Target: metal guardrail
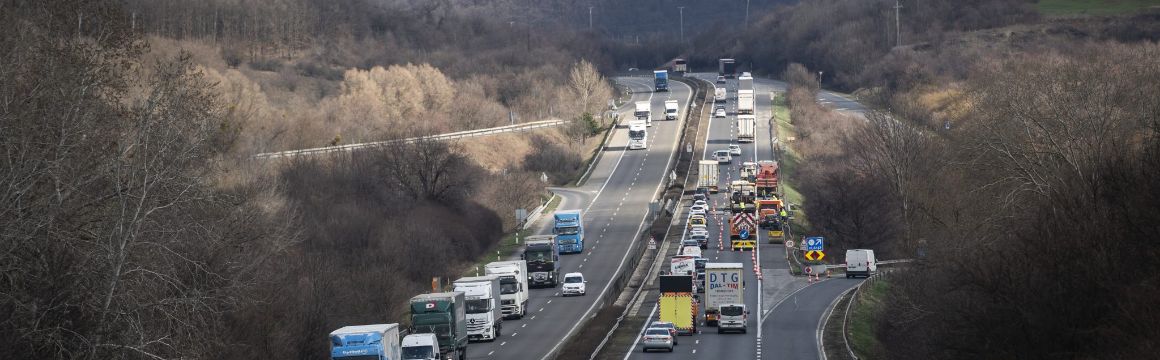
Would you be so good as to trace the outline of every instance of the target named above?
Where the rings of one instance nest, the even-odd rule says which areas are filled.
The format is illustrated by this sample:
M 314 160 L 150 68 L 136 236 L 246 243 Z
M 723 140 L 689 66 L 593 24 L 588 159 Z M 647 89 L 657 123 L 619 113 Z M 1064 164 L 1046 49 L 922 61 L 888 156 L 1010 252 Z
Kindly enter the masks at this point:
M 424 139 L 441 141 L 514 132 L 521 132 L 536 129 L 559 126 L 568 122 L 564 120 L 545 120 L 540 121 L 482 129 L 462 131 L 428 136 L 363 143 L 293 150 L 278 152 L 260 153 L 253 157 L 257 159 L 269 159 L 293 156 L 323 154 L 342 151 L 348 151 L 403 142 L 404 143 Z

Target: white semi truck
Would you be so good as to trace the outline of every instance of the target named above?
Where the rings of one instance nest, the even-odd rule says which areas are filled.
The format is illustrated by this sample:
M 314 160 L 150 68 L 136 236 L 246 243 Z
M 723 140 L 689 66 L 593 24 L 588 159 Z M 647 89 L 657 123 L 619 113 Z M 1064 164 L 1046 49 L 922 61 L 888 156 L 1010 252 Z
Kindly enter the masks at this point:
M 463 292 L 466 302 L 467 332 L 468 340 L 483 340 L 492 341 L 499 337 L 501 333 L 502 316 L 500 302 L 500 277 L 493 275 L 473 277 L 467 277 L 459 279 L 454 282 L 454 291 Z
M 727 101 L 727 92 L 726 88 L 722 87 L 716 87 L 714 91 L 714 103 L 723 103 Z
M 529 289 L 527 279 L 527 266 L 525 260 L 515 260 L 511 261 L 499 261 L 485 264 L 485 274 L 499 276 L 500 283 L 501 312 L 505 319 L 519 319 L 526 315 L 529 297 Z
M 715 160 L 700 160 L 699 165 L 698 188 L 707 188 L 710 193 L 718 193 L 719 162 Z
M 743 143 L 750 142 L 754 142 L 756 129 L 756 117 L 753 115 L 737 115 L 737 124 L 738 130 L 737 141 Z
M 747 71 L 746 73 L 741 74 L 743 75 L 738 77 L 739 85 L 738 89 L 743 90 L 754 90 L 754 81 Z
M 628 149 L 646 149 L 648 141 L 647 136 L 647 124 L 641 120 L 634 120 L 629 122 L 629 132 Z
M 744 304 L 744 288 L 743 277 L 744 265 L 740 263 L 706 263 L 705 267 L 707 290 L 706 288 L 705 314 L 706 324 L 710 326 L 717 326 L 721 316 L 720 307 L 725 304 Z
M 651 105 L 649 101 L 636 101 L 635 104 L 635 109 L 634 116 L 639 120 L 644 120 L 647 126 L 652 126 L 652 120 Z
M 665 100 L 665 116 L 666 120 L 677 120 L 679 113 L 679 104 L 678 100 Z
M 738 106 L 737 111 L 739 115 L 750 115 L 754 114 L 754 91 L 751 89 L 745 89 L 743 88 L 738 90 Z

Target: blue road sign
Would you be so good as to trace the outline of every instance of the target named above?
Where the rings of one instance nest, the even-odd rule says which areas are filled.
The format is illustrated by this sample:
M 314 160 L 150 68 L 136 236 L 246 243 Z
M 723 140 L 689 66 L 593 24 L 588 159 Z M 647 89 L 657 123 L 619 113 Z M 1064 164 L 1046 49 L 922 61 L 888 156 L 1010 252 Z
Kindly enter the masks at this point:
M 824 251 L 824 237 L 807 237 L 805 241 L 806 249 L 804 250 L 811 251 Z
M 743 239 L 748 239 L 749 237 L 749 231 L 747 230 L 741 230 L 739 233 L 740 237 Z

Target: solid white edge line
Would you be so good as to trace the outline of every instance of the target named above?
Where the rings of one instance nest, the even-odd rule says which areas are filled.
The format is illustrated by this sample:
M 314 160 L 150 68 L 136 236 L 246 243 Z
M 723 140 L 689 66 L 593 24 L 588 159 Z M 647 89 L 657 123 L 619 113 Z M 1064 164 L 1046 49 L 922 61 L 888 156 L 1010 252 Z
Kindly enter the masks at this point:
M 645 330 L 647 330 L 647 325 L 646 327 L 642 327 L 640 333 L 634 338 L 634 342 L 630 348 L 626 353 L 623 359 L 628 360 L 634 352 L 633 352 L 638 344 Z M 660 303 L 654 305 L 653 309 L 650 311 L 649 315 L 646 319 L 645 323 L 646 325 L 651 321 L 653 314 L 655 314 Z
M 829 317 L 832 313 L 838 301 L 844 297 L 846 293 L 856 288 L 857 287 L 851 287 L 838 295 L 827 307 L 819 319 L 815 334 L 815 338 L 819 359 L 824 360 L 828 360 L 824 350 L 824 335 L 823 333 L 825 324 Z
M 576 329 L 583 321 L 577 321 L 569 330 L 545 355 L 541 357 L 541 360 L 546 360 L 550 354 L 552 354 L 563 344 L 564 340 L 569 338 Z M 596 299 L 603 298 L 612 284 L 611 280 L 606 284 L 599 295 L 595 298 L 590 306 L 581 317 L 581 319 L 589 316 L 597 303 Z M 663 179 L 669 170 L 672 161 L 670 156 L 670 161 L 667 162 L 664 170 L 658 175 L 662 181 L 658 181 L 657 187 L 650 199 L 654 199 L 664 183 Z M 617 268 L 612 274 L 619 273 L 623 267 L 627 258 L 631 253 L 631 251 L 627 251 L 621 260 Z M 673 154 L 675 156 L 680 136 L 674 136 L 673 143 Z M 647 216 L 642 218 L 637 230 L 634 234 L 639 234 L 644 225 L 647 220 Z M 692 89 L 688 87 L 688 93 L 686 96 L 686 101 L 691 100 Z M 678 125 L 677 128 L 684 123 L 683 119 Z M 594 197 L 592 204 L 596 203 Z M 609 175 L 610 180 L 613 175 Z M 652 96 L 650 93 L 650 102 Z M 620 161 L 618 159 L 618 166 Z M 607 185 L 607 179 L 605 185 Z

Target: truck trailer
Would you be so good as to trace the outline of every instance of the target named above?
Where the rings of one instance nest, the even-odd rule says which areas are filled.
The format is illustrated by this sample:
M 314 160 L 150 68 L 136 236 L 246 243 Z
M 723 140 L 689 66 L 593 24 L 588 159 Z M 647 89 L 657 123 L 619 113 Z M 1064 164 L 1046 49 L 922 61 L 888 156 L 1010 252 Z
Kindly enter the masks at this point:
M 692 335 L 697 332 L 696 319 L 698 315 L 697 304 L 693 297 L 694 293 L 693 284 L 694 275 L 661 275 L 659 286 L 660 294 L 659 305 L 659 320 L 673 323 L 677 329 L 678 335 Z
M 464 292 L 425 293 L 410 299 L 411 321 L 411 334 L 435 334 L 439 345 L 441 358 L 447 360 L 465 360 L 468 341 L 466 318 L 466 304 Z
M 646 126 L 652 126 L 652 120 L 651 105 L 649 101 L 636 101 L 635 104 L 635 109 L 634 114 L 635 118 L 639 120 L 643 120 L 646 124 Z
M 674 60 L 673 70 L 675 74 L 682 75 L 687 72 L 687 60 L 680 58 Z
M 740 115 L 754 115 L 754 93 L 752 89 L 745 89 L 741 88 L 743 89 L 738 89 L 738 96 L 737 94 L 738 102 L 737 113 Z
M 701 160 L 699 163 L 698 188 L 705 188 L 711 193 L 717 193 L 719 189 L 718 190 L 719 163 L 715 160 Z
M 559 252 L 557 246 L 555 235 L 538 235 L 526 237 L 525 246 L 522 257 L 527 263 L 528 271 L 528 275 L 529 286 L 546 287 L 553 287 L 558 286 L 560 266 Z
M 707 286 L 705 306 L 704 310 L 706 326 L 717 326 L 720 307 L 723 304 L 744 303 L 744 286 L 743 277 L 744 265 L 740 263 L 706 263 L 705 268 Z
M 737 124 L 738 130 L 737 141 L 741 143 L 751 143 L 755 141 L 756 123 L 756 119 L 754 115 L 737 115 Z
M 558 248 L 561 254 L 570 253 L 582 253 L 584 248 L 584 231 L 581 210 L 576 209 L 572 210 L 563 210 L 555 212 L 553 218 L 554 220 L 553 233 L 556 237 Z
M 401 349 L 399 335 L 399 324 L 381 324 L 350 326 L 345 326 L 333 331 L 329 335 L 330 339 L 331 359 L 336 360 L 394 359 L 400 359 Z
M 719 60 L 719 76 L 723 76 L 728 79 L 736 78 L 736 68 L 735 59 L 723 58 Z
M 654 73 L 654 77 L 655 91 L 657 92 L 668 91 L 668 70 L 655 70 Z
M 467 329 L 469 341 L 473 340 L 480 341 L 493 341 L 500 336 L 502 328 L 502 315 L 500 303 L 500 277 L 493 275 L 466 277 L 454 281 L 454 291 L 464 293 L 466 303 L 465 308 L 467 316 Z
M 751 77 L 747 71 L 738 77 L 739 84 L 738 89 L 740 90 L 744 89 L 745 90 L 755 90 L 754 84 L 754 80 L 752 76 Z
M 485 265 L 485 274 L 498 276 L 500 280 L 501 313 L 507 319 L 518 319 L 526 315 L 529 298 L 528 274 L 526 261 L 521 260 L 491 262 Z

